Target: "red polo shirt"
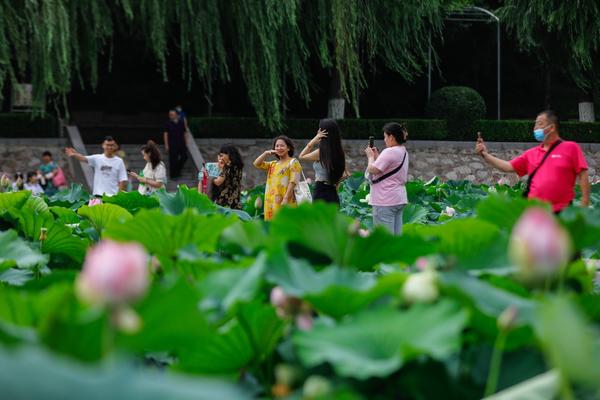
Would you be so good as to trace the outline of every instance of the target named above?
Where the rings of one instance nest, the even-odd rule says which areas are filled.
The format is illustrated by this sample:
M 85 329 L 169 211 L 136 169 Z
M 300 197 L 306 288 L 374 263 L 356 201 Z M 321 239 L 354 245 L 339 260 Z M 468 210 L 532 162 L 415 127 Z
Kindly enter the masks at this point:
M 588 166 L 582 151 L 577 143 L 570 141 L 564 141 L 554 149 L 534 176 L 528 197 L 547 201 L 551 203 L 555 212 L 567 207 L 575 196 L 574 187 L 577 175 L 583 170 L 587 170 Z M 526 151 L 521 155 L 509 161 L 519 176 L 530 175 L 539 164 L 547 151 L 540 145 Z

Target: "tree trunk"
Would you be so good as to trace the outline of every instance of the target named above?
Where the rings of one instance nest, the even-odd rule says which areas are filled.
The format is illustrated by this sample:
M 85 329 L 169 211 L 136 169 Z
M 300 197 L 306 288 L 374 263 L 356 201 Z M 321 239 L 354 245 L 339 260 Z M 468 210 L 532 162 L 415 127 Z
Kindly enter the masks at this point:
M 345 109 L 345 100 L 341 94 L 341 78 L 338 70 L 335 67 L 332 72 L 332 76 L 330 84 L 328 107 L 328 118 L 340 119 L 344 119 Z
M 580 91 L 578 108 L 579 110 L 579 122 L 594 122 L 595 120 L 594 108 L 593 97 L 593 93 L 592 88 L 588 89 L 581 89 Z

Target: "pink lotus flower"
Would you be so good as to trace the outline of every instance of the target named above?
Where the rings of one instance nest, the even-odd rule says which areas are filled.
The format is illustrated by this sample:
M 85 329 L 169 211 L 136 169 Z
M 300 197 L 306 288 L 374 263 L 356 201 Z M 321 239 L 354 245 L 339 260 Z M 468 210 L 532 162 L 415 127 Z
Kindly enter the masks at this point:
M 369 236 L 370 235 L 370 231 L 369 230 L 360 228 L 358 231 L 358 235 L 363 238 L 365 238 Z
M 509 185 L 510 183 L 510 182 L 507 178 L 503 177 L 501 178 L 497 181 L 498 186 L 499 185 Z
M 91 198 L 88 203 L 88 205 L 89 207 L 97 205 L 102 204 L 102 199 L 98 198 Z
M 526 210 L 514 227 L 511 236 L 509 246 L 509 255 L 512 261 L 519 267 L 522 277 L 526 280 L 539 280 L 556 275 L 560 269 L 566 265 L 572 255 L 572 249 L 570 237 L 551 214 L 542 208 L 533 207 Z
M 113 307 L 133 302 L 144 295 L 149 285 L 148 256 L 143 247 L 136 243 L 121 243 L 105 240 L 89 250 L 86 256 L 82 271 L 79 275 L 76 282 L 76 292 L 80 299 L 95 305 L 107 305 Z

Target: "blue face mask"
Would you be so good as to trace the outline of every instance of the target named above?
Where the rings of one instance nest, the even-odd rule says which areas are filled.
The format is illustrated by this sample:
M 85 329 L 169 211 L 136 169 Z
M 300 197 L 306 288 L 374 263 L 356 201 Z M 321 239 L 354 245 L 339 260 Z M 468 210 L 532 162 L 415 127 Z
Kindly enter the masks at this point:
M 533 132 L 534 137 L 538 142 L 542 142 L 543 141 L 545 136 L 544 131 L 549 127 L 547 126 L 548 127 L 537 129 L 536 128 Z

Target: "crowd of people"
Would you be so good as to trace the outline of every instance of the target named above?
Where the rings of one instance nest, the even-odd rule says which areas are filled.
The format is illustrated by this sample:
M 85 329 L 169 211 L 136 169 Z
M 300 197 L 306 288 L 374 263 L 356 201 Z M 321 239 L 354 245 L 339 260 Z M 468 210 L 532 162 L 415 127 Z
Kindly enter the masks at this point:
M 60 190 L 67 188 L 68 184 L 64 172 L 53 159 L 51 152 L 46 151 L 41 154 L 40 163 L 37 169 L 26 173 L 16 172 L 11 180 L 7 175 L 2 175 L 2 183 L 3 189 L 10 188 L 12 191 L 27 190 L 31 191 L 33 195 L 39 196 L 44 194 L 48 196 L 52 196 Z
M 339 205 L 338 187 L 349 174 L 342 142 L 342 132 L 334 119 L 321 119 L 314 138 L 309 141 L 296 158 L 294 141 L 285 135 L 277 136 L 270 147 L 254 160 L 253 167 L 265 171 L 264 220 L 271 220 L 283 206 L 294 206 L 300 201 L 322 201 Z M 581 189 L 581 206 L 588 206 L 590 201 L 590 187 L 585 156 L 577 143 L 560 139 L 559 120 L 554 111 L 546 110 L 537 115 L 532 136 L 541 143 L 508 162 L 490 154 L 482 136 L 478 134 L 474 151 L 489 165 L 505 172 L 514 172 L 528 178 L 524 196 L 549 202 L 556 213 L 573 203 L 575 182 L 579 181 Z M 408 129 L 402 124 L 391 122 L 383 126 L 381 135 L 386 148 L 378 150 L 371 139 L 364 150 L 367 163 L 365 174 L 370 186 L 369 203 L 372 207 L 373 225 L 382 226 L 395 235 L 402 235 L 403 210 L 408 203 L 406 187 L 409 167 L 409 155 L 405 145 L 408 139 Z M 138 182 L 138 191 L 144 196 L 166 187 L 168 169 L 161 159 L 161 153 L 156 143 L 150 141 L 139 150 L 146 164 L 141 172 L 127 170 L 124 161 L 118 154 L 119 146 L 113 137 L 105 137 L 102 144 L 103 153 L 85 156 L 70 148 L 65 149 L 66 155 L 90 165 L 94 172 L 92 193 L 95 197 L 110 196 L 127 189 L 130 178 Z M 242 180 L 244 164 L 238 149 L 233 144 L 220 147 L 216 163 L 208 163 L 199 176 L 198 191 L 205 193 L 218 205 L 234 209 L 241 209 Z M 17 173 L 12 184 L 14 190 L 29 190 L 35 195 L 45 194 L 50 196 L 68 185 L 63 171 L 54 161 L 50 152 L 43 152 L 39 169 L 25 174 Z M 186 158 L 189 129 L 185 114 L 179 107 L 169 111 L 169 120 L 165 125 L 163 137 L 165 148 L 169 155 L 169 174 L 172 180 L 179 177 Z M 301 190 L 306 181 L 300 161 L 311 162 L 314 170 L 315 182 L 313 194 Z

